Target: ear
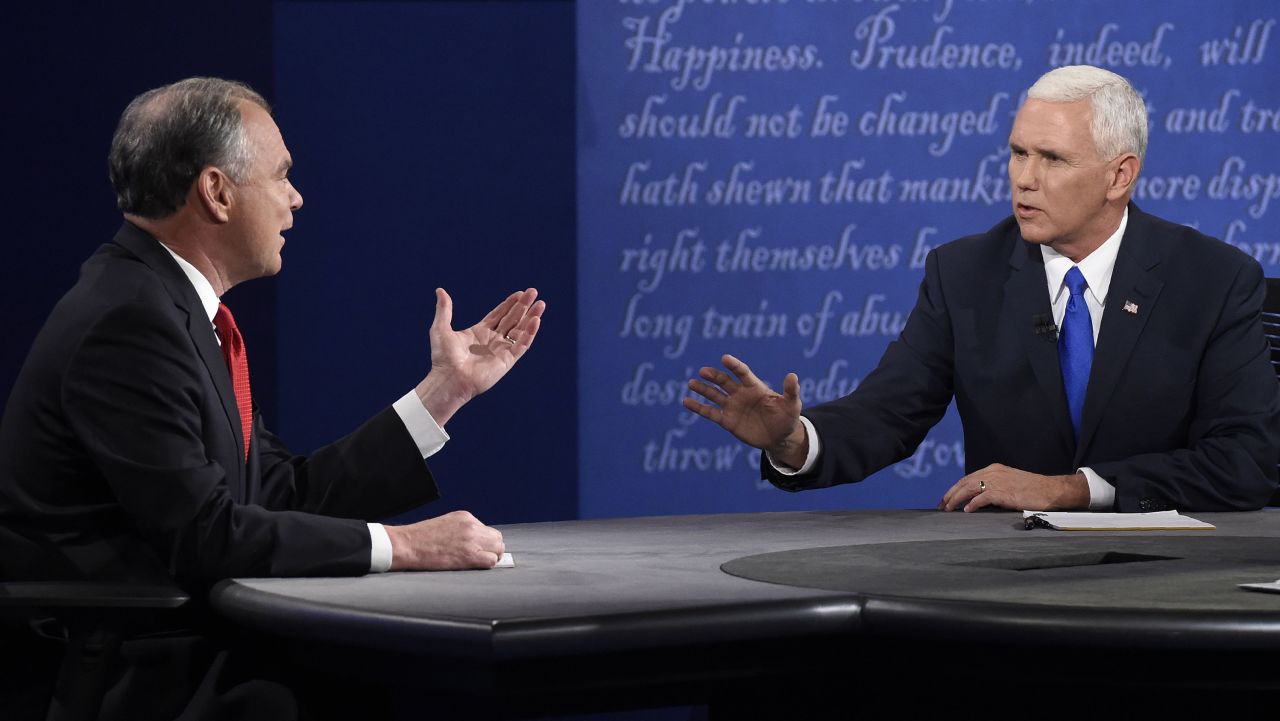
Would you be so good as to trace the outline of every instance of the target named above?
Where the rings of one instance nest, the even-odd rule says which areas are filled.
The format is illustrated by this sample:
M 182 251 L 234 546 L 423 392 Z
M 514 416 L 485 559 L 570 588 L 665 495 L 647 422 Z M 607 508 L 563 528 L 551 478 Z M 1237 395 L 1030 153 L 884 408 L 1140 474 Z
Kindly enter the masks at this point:
M 226 174 L 217 167 L 210 166 L 203 169 L 194 181 L 191 193 L 192 198 L 204 213 L 212 222 L 225 223 L 229 221 L 230 210 L 234 202 L 234 185 Z
M 1112 161 L 1114 168 L 1109 177 L 1110 182 L 1107 191 L 1107 199 L 1116 200 L 1127 196 L 1132 190 L 1142 164 L 1134 153 L 1125 153 Z

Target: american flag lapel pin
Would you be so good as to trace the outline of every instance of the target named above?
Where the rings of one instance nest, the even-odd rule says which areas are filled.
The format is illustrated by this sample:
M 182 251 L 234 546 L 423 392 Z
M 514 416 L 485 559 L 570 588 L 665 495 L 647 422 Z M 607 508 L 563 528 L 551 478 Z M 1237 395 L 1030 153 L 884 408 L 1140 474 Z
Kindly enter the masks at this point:
M 1126 300 L 1123 306 L 1123 310 L 1128 313 L 1136 315 L 1138 311 L 1138 305 L 1132 301 Z

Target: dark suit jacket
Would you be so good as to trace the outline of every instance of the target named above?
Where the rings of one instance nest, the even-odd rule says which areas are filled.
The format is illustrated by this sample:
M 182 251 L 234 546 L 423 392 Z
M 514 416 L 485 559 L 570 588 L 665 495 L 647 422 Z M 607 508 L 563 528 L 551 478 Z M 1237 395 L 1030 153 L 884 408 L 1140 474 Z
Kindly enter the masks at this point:
M 930 252 L 917 303 L 900 337 L 890 345 L 878 366 L 851 395 L 806 410 L 820 437 L 822 452 L 812 473 L 787 478 L 763 463 L 764 475 L 781 488 L 792 490 L 855 481 L 911 455 L 954 396 L 964 427 L 967 473 L 998 463 L 1046 475 L 1067 474 L 1087 465 L 1116 487 L 1115 511 L 1178 509 L 1206 511 L 1255 509 L 1264 505 L 1276 488 L 1276 465 L 1280 457 L 1280 386 L 1272 369 L 1259 317 L 1265 286 L 1259 264 L 1238 250 L 1189 228 L 1145 214 L 1132 205 L 1106 301 L 1082 415 L 1079 443 L 1073 437 L 1055 343 L 1049 335 L 1036 332 L 1037 318 L 1052 317 L 1040 248 L 1023 240 L 1012 216 L 983 234 L 955 240 Z
M 437 490 L 416 445 L 393 410 L 387 409 L 350 435 L 306 458 L 292 455 L 255 415 L 248 463 L 244 461 L 241 422 L 215 334 L 192 286 L 168 252 L 146 233 L 127 222 L 111 243 L 103 246 L 84 264 L 79 281 L 56 306 L 36 340 L 13 389 L 0 428 L 0 573 L 7 579 L 177 580 L 189 588 L 201 588 L 221 578 L 242 576 L 360 575 L 369 571 L 370 541 L 366 523 L 434 500 Z

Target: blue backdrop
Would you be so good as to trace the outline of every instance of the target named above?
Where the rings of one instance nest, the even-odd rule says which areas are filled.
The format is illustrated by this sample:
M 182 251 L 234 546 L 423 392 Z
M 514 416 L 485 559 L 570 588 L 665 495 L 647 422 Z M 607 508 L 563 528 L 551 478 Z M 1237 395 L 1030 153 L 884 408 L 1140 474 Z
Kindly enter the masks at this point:
M 805 405 L 846 394 L 873 367 L 913 306 L 928 247 L 989 228 L 1010 212 L 1006 138 L 1026 87 L 1053 66 L 1088 63 L 1126 75 L 1147 100 L 1152 122 L 1149 156 L 1134 198 L 1144 209 L 1228 240 L 1258 257 L 1272 276 L 1280 256 L 1275 219 L 1280 212 L 1280 86 L 1275 82 L 1277 6 L 1266 0 L 1227 3 L 1078 0 L 1074 2 L 709 2 L 674 0 L 578 2 L 580 84 L 578 102 L 580 357 L 580 508 L 583 516 L 840 507 L 933 507 L 964 470 L 963 438 L 953 409 L 913 456 L 860 484 L 791 496 L 757 480 L 758 455 L 680 407 L 686 379 L 727 352 L 742 358 L 775 387 L 789 370 L 800 374 Z
M 545 323 L 534 348 L 498 386 L 463 409 L 447 427 L 453 440 L 429 462 L 445 497 L 413 517 L 466 508 L 488 523 L 568 518 L 576 513 L 574 308 L 573 17 L 570 3 L 324 3 L 276 3 L 274 48 L 277 118 L 296 163 L 291 174 L 306 199 L 285 251 L 285 269 L 277 278 L 280 435 L 303 449 L 317 446 L 374 414 L 415 385 L 429 367 L 427 331 L 434 314 L 434 287 L 446 287 L 455 301 L 455 327 L 475 323 L 511 291 L 536 286 L 548 303 Z

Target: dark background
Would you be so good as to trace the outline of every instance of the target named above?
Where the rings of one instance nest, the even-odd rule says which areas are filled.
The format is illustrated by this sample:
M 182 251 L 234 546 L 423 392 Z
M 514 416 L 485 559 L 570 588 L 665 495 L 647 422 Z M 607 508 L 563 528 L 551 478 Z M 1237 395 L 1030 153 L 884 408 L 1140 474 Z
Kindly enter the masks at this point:
M 3 24 L 6 168 L 4 202 L 8 241 L 0 266 L 0 402 L 5 401 L 33 338 L 57 299 L 74 283 L 80 263 L 113 235 L 120 223 L 106 171 L 106 154 L 119 114 L 131 98 L 148 89 L 196 74 L 246 81 L 270 100 L 296 165 L 294 176 L 306 202 L 288 236 L 282 275 L 240 285 L 225 296 L 246 336 L 255 394 L 268 424 L 301 453 L 340 435 L 412 387 L 428 367 L 427 329 L 434 311 L 433 288 L 445 286 L 455 299 L 455 326 L 472 324 L 510 291 L 536 285 L 550 306 L 536 347 L 498 387 L 463 410 L 447 428 L 454 440 L 430 462 L 446 497 L 416 517 L 467 507 L 488 524 L 572 518 L 577 514 L 574 101 L 574 15 L 571 1 L 542 2 L 428 2 L 388 4 L 427 19 L 411 39 L 423 63 L 414 88 L 378 85 L 378 43 L 333 48 L 333 66 L 300 67 L 286 56 L 288 37 L 277 40 L 277 18 L 305 18 L 351 6 L 345 3 L 224 2 L 215 4 L 129 2 L 6 9 Z M 302 93 L 329 93 L 333 87 L 349 93 L 324 114 L 291 113 Z M 387 131 L 356 139 L 343 133 L 351 118 L 381 115 Z M 409 136 L 398 102 L 408 94 L 441 111 L 421 115 Z M 352 238 L 326 235 L 330 217 L 358 218 L 368 232 Z M 368 169 L 354 176 L 326 172 L 327 158 L 341 159 L 336 165 Z M 410 238 L 381 232 L 387 219 L 415 229 Z M 278 87 L 280 67 L 289 67 L 293 85 Z

